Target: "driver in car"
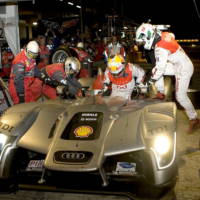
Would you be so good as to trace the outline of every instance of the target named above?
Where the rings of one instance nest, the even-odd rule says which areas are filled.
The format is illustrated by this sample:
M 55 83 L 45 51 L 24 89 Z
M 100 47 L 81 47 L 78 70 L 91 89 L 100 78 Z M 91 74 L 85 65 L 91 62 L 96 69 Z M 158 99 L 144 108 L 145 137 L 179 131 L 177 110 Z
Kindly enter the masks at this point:
M 127 100 L 131 100 L 131 96 L 134 88 L 137 84 L 140 88 L 145 87 L 143 83 L 145 75 L 145 71 L 139 66 L 135 64 L 130 63 L 126 63 L 124 59 L 121 55 L 114 55 L 108 59 L 108 63 L 107 68 L 104 75 L 103 90 L 101 91 L 106 92 L 108 89 L 110 84 L 112 83 L 111 90 L 112 90 L 111 95 L 111 97 L 121 97 Z

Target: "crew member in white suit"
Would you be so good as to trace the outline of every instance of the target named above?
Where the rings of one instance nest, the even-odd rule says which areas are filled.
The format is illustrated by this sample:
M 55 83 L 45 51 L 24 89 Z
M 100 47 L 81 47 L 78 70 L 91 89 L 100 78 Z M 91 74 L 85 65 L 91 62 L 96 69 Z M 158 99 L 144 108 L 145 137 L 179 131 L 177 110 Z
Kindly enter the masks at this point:
M 155 56 L 156 62 L 155 66 L 152 70 L 152 74 L 149 83 L 154 83 L 158 91 L 157 98 L 164 99 L 164 84 L 163 75 L 174 75 L 176 80 L 175 91 L 176 89 L 176 99 L 185 110 L 188 117 L 190 121 L 188 131 L 190 132 L 195 128 L 199 127 L 200 123 L 196 112 L 192 103 L 187 94 L 187 92 L 189 85 L 194 69 L 193 65 L 190 59 L 175 39 L 174 34 L 169 32 L 162 32 L 156 29 L 156 27 L 151 24 L 147 23 L 142 23 L 136 31 L 136 40 L 138 44 L 142 44 L 146 50 L 154 49 Z

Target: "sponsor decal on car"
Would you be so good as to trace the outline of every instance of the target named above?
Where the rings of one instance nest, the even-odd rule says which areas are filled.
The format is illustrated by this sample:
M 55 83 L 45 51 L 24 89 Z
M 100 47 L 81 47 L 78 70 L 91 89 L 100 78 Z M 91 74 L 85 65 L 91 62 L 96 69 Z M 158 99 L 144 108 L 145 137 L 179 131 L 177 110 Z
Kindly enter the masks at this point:
M 136 163 L 124 162 L 117 162 L 117 164 L 116 169 L 114 173 L 117 174 L 125 174 L 129 175 L 136 174 Z
M 11 130 L 15 127 L 8 125 L 10 124 L 8 124 L 1 122 L 0 123 L 0 131 L 6 131 L 11 132 Z
M 90 126 L 83 126 L 85 125 L 77 127 L 74 131 L 75 136 L 78 137 L 83 138 L 87 137 L 93 133 L 93 128 Z
M 44 160 L 30 160 L 28 165 L 26 169 L 26 171 L 42 171 L 43 167 Z
M 97 121 L 98 117 L 98 113 L 82 113 L 81 116 L 80 121 Z

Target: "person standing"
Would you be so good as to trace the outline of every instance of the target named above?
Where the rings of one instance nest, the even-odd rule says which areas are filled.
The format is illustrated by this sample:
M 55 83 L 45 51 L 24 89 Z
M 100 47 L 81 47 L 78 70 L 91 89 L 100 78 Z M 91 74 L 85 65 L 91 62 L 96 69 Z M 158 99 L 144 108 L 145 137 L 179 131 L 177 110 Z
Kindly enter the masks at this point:
M 146 50 L 150 50 L 154 49 L 155 59 L 156 60 L 155 65 L 152 70 L 151 77 L 149 81 L 150 84 L 154 83 L 158 91 L 157 98 L 163 99 L 164 93 L 164 82 L 163 75 L 171 75 L 175 76 L 176 82 L 175 90 L 176 94 L 176 99 L 185 110 L 187 115 L 189 119 L 189 125 L 188 132 L 190 132 L 196 128 L 200 125 L 200 121 L 195 110 L 193 105 L 187 94 L 188 87 L 194 70 L 193 63 L 175 39 L 175 34 L 168 32 L 162 32 L 156 29 L 156 27 L 148 23 L 144 23 L 140 25 L 136 31 L 136 40 L 138 44 L 142 44 Z
M 0 77 L 7 78 L 5 79 L 9 78 L 11 70 L 12 62 L 14 58 L 14 56 L 10 48 L 6 48 L 3 52 L 2 50 L 2 73 L 0 73 Z
M 121 55 L 125 60 L 126 54 L 125 49 L 122 44 L 118 41 L 118 37 L 116 36 L 114 36 L 113 35 L 112 40 L 106 47 L 104 53 L 106 60 L 108 60 L 108 58 L 113 56 L 116 55 Z
M 36 59 L 38 55 L 39 51 L 39 46 L 37 42 L 35 41 L 30 41 L 27 45 L 25 49 L 23 49 L 20 53 L 16 55 L 12 63 L 11 71 L 8 88 L 9 88 L 9 92 L 13 101 L 14 105 L 15 104 L 26 102 L 31 102 L 35 101 L 34 95 L 32 93 L 32 85 L 34 82 L 38 73 L 36 63 Z
M 49 64 L 50 52 L 47 46 L 46 45 L 46 40 L 45 36 L 41 35 L 40 34 L 37 38 L 37 39 L 39 46 L 39 59 L 38 68 L 40 69 L 44 67 Z

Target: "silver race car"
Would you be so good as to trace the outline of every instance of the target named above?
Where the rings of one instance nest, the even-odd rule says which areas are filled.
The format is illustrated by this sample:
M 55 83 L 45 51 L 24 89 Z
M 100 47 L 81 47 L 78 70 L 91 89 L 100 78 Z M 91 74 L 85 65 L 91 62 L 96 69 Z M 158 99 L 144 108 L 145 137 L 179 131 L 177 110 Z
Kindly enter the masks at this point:
M 0 180 L 1 188 L 8 189 L 13 185 L 17 185 L 28 181 L 34 184 L 53 184 L 67 187 L 67 185 L 71 187 L 79 185 L 81 189 L 90 185 L 105 189 L 117 186 L 119 191 L 125 186 L 131 193 L 138 184 L 137 191 L 149 196 L 155 196 L 168 188 L 173 187 L 176 181 L 177 172 L 176 157 L 176 107 L 175 103 L 156 100 L 154 99 L 140 99 L 127 101 L 122 98 L 116 98 L 96 96 L 92 96 L 74 100 L 48 100 L 43 102 L 22 104 L 16 105 L 7 110 L 4 115 L 0 118 Z

